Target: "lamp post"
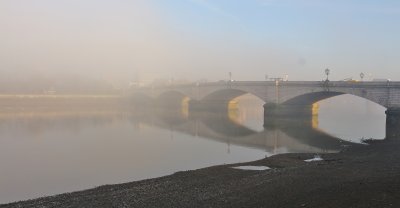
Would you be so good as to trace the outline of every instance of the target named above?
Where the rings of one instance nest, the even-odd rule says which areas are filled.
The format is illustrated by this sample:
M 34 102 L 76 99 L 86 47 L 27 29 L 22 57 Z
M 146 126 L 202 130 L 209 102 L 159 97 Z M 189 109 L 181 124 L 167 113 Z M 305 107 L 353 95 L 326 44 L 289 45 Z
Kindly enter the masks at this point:
M 330 69 L 326 68 L 325 70 L 326 78 L 327 82 L 329 79 Z
M 361 81 L 363 81 L 364 77 L 365 77 L 365 75 L 362 71 L 360 74 Z

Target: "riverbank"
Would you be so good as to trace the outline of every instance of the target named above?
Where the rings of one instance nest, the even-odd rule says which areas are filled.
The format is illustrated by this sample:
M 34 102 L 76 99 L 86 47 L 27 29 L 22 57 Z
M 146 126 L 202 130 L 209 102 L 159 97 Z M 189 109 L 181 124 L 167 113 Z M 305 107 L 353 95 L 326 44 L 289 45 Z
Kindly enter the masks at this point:
M 315 157 L 311 154 L 288 154 L 278 155 L 252 162 L 211 167 L 197 170 L 178 172 L 173 175 L 152 179 L 122 184 L 101 186 L 93 189 L 9 204 L 0 205 L 1 208 L 28 207 L 144 207 L 361 207 L 400 207 L 400 141 L 376 141 L 368 145 L 349 147 L 339 154 L 322 154 L 323 161 L 307 162 L 303 161 Z M 260 171 L 242 170 L 231 168 L 243 165 L 267 166 L 272 169 Z
M 91 109 L 96 109 L 100 110 L 104 109 L 121 108 L 125 109 L 131 107 L 131 104 L 128 97 L 120 95 L 107 94 L 103 95 L 60 95 L 32 94 L 8 95 L 0 94 L 0 113 L 2 114 L 6 113 L 21 112 L 48 112 L 60 110 L 66 111 L 67 110 L 81 111 Z

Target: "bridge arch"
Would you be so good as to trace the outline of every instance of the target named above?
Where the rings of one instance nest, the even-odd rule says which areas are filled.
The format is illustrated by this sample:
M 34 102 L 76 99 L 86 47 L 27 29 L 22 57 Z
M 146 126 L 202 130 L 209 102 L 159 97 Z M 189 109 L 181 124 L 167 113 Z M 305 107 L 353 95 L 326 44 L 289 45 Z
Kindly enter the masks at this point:
M 202 101 L 214 101 L 229 102 L 229 101 L 234 99 L 235 98 L 248 93 L 248 92 L 242 90 L 236 89 L 221 89 L 211 93 L 203 98 Z
M 257 98 L 261 100 L 263 100 L 263 98 L 254 93 L 250 92 L 240 89 L 228 88 L 230 89 L 220 89 L 213 92 L 202 98 L 200 101 L 205 108 L 212 109 L 224 109 L 228 110 L 231 102 L 235 99 L 241 96 L 248 94 Z
M 162 93 L 156 97 L 156 100 L 164 102 L 174 101 L 179 100 L 181 100 L 187 97 L 189 97 L 188 96 L 181 92 L 173 90 L 169 90 L 171 91 L 166 91 Z
M 262 100 L 264 100 L 264 98 L 256 94 L 255 93 L 240 89 L 236 89 L 232 88 L 233 89 L 220 89 L 209 94 L 202 99 L 202 101 L 219 101 L 228 103 L 230 101 L 238 97 L 246 94 L 250 94 Z
M 177 113 L 181 114 L 185 117 L 189 117 L 189 103 L 191 99 L 188 96 L 181 92 L 173 90 L 169 90 L 171 91 L 166 91 L 156 97 L 157 106 L 167 110 L 170 111 L 174 111 Z M 166 112 L 169 113 L 171 112 Z
M 371 101 L 385 108 L 386 108 L 385 104 L 380 100 L 376 99 L 373 97 L 369 97 L 365 91 L 357 92 L 330 91 L 321 91 L 317 92 L 312 92 L 299 95 L 295 97 L 289 99 L 280 104 L 285 105 L 295 105 L 310 106 L 318 102 L 323 100 L 341 95 L 345 95 L 346 94 L 351 95 L 365 99 L 369 101 Z
M 318 120 L 319 128 L 322 128 L 325 132 L 329 132 L 336 135 L 345 140 L 361 142 L 360 139 L 364 137 L 365 138 L 383 139 L 385 136 L 385 112 L 387 109 L 381 105 L 361 97 L 349 94 L 342 95 L 323 100 L 318 103 L 319 108 L 318 115 Z
M 312 105 L 322 100 L 337 96 L 345 94 L 346 93 L 338 92 L 329 92 L 324 91 L 320 92 L 315 92 L 299 95 L 286 101 L 280 104 L 285 105 Z

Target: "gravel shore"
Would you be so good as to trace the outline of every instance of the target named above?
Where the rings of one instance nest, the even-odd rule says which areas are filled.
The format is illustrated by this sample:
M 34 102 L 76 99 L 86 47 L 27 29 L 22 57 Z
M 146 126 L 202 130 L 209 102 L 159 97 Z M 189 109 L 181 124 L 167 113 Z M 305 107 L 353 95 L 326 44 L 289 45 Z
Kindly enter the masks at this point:
M 196 170 L 180 172 L 168 176 L 123 184 L 101 186 L 93 189 L 31 200 L 1 205 L 0 208 L 33 207 L 55 207 L 59 208 L 86 207 L 106 208 L 115 207 L 270 207 L 352 207 L 356 208 L 381 207 L 400 207 L 400 140 L 374 141 L 368 145 L 362 145 L 346 148 L 343 152 L 335 154 L 322 154 L 323 161 L 307 162 L 303 160 L 314 158 L 314 154 L 288 154 L 278 155 L 256 161 L 246 163 L 217 166 Z M 255 170 L 243 170 L 231 168 L 244 165 L 261 166 L 267 166 L 272 169 L 259 171 Z

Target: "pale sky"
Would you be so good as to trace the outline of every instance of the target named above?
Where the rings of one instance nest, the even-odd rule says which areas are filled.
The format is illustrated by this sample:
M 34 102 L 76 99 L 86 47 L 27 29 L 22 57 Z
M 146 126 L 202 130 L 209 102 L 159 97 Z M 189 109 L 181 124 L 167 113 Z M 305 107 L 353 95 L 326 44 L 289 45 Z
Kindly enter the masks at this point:
M 0 0 L 0 72 L 20 74 L 38 73 L 55 75 L 74 74 L 113 81 L 127 82 L 138 77 L 143 80 L 162 79 L 217 80 L 226 79 L 231 71 L 235 80 L 263 80 L 266 74 L 270 77 L 278 77 L 288 74 L 290 80 L 321 80 L 327 67 L 331 69 L 331 80 L 338 80 L 351 77 L 358 79 L 361 71 L 374 78 L 388 78 L 400 81 L 400 1 L 393 0 L 187 0 Z

